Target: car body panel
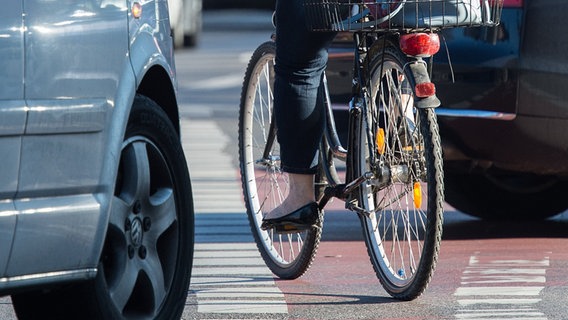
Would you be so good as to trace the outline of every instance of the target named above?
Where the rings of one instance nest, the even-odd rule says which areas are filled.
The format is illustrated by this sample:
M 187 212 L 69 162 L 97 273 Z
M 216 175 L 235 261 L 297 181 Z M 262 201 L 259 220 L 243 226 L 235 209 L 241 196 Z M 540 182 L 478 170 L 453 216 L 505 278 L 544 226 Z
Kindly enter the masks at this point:
M 448 65 L 443 52 L 437 55 L 433 75 L 443 106 L 437 111 L 445 147 L 445 160 L 452 166 L 447 166 L 449 170 L 467 171 L 476 166 L 485 169 L 492 168 L 522 173 L 568 176 L 568 133 L 566 122 L 568 115 L 568 86 L 567 57 L 562 53 L 568 42 L 561 34 L 561 23 L 548 23 L 562 20 L 561 13 L 568 9 L 568 3 L 548 0 L 525 1 L 525 8 L 504 8 L 501 26 L 493 28 L 459 29 L 445 31 L 456 77 L 455 84 L 448 80 Z M 474 115 L 479 110 L 493 112 L 492 116 Z M 481 39 L 471 36 L 493 34 L 489 37 Z M 460 41 L 451 41 L 453 33 Z M 467 159 L 469 163 L 460 161 Z
M 23 133 L 26 119 L 25 109 L 23 80 L 24 64 L 23 49 L 24 45 L 23 38 L 23 10 L 22 6 L 18 1 L 18 5 L 5 6 L 0 12 L 0 70 L 6 70 L 15 77 L 0 77 L 0 144 L 6 147 L 1 152 L 2 164 L 0 168 L 0 200 L 0 222 L 0 277 L 4 274 L 8 260 L 11 245 L 16 223 L 15 210 L 12 199 L 16 193 L 19 168 L 19 161 L 21 142 L 19 136 Z
M 166 0 L 141 1 L 142 15 L 138 18 L 132 17 L 130 0 L 84 0 L 70 1 L 8 0 L 0 16 L 0 30 L 20 30 L 8 38 L 13 49 L 9 50 L 7 40 L 0 37 L 2 65 L 11 61 L 11 69 L 4 69 L 0 82 L 11 81 L 0 92 L 0 150 L 7 150 L 0 173 L 0 294 L 10 294 L 11 290 L 65 281 L 91 278 L 95 276 L 106 232 L 124 133 L 136 91 L 150 69 L 160 68 L 175 89 L 175 68 L 173 62 L 173 49 Z M 171 108 L 176 109 L 175 91 L 162 93 L 173 95 Z M 12 67 L 20 63 L 18 70 Z
M 26 31 L 25 36 L 25 72 L 24 76 L 27 122 L 22 141 L 19 176 L 15 207 L 17 214 L 17 226 L 9 262 L 4 276 L 13 277 L 25 274 L 42 273 L 46 270 L 92 268 L 97 261 L 93 257 L 97 220 L 104 218 L 100 211 L 101 207 L 94 195 L 102 189 L 100 181 L 102 162 L 105 151 L 106 115 L 111 109 L 118 88 L 117 70 L 129 64 L 128 55 L 127 7 L 125 1 L 102 1 L 98 6 L 93 1 L 54 1 L 24 0 L 24 6 Z M 29 263 L 39 258 L 42 263 Z M 37 254 L 30 255 L 31 250 Z
M 568 1 L 533 0 L 527 2 L 526 14 L 524 22 L 524 41 L 521 47 L 520 76 L 519 83 L 519 113 L 537 116 L 568 118 L 568 80 L 568 57 L 566 53 L 568 49 L 568 41 L 562 21 L 566 18 L 566 12 L 568 12 Z M 535 105 L 540 106 L 535 109 Z
M 129 29 L 129 51 L 131 52 L 130 59 L 131 66 L 135 75 L 138 75 L 137 80 L 137 84 L 139 85 L 144 75 L 152 65 L 159 65 L 164 68 L 170 77 L 174 78 L 175 74 L 174 69 L 175 65 L 174 58 L 174 52 L 172 48 L 172 41 L 170 36 L 157 32 L 160 30 L 170 30 L 170 22 L 168 18 L 168 8 L 166 0 L 159 0 L 151 5 L 143 5 L 142 10 L 147 17 L 154 17 L 154 19 L 131 19 Z M 137 54 L 140 50 L 144 50 L 144 54 Z M 155 40 L 158 33 L 159 36 L 158 41 Z
M 445 44 L 434 58 L 434 69 L 431 80 L 437 85 L 443 105 L 437 113 L 444 115 L 444 108 L 459 110 L 483 110 L 499 112 L 505 114 L 516 114 L 517 110 L 516 99 L 517 87 L 515 73 L 511 74 L 509 70 L 518 67 L 522 10 L 504 10 L 503 19 L 507 22 L 497 27 L 458 28 L 443 30 L 441 34 Z M 447 62 L 451 60 L 451 68 Z M 503 65 L 507 68 L 502 70 Z
M 0 279 L 4 277 L 9 259 L 9 253 L 10 253 L 15 229 L 16 221 L 16 211 L 12 200 L 5 200 L 0 202 L 0 269 Z M 7 145 L 8 147 L 11 145 Z
M 19 200 L 15 201 L 18 219 L 18 225 L 12 248 L 12 254 L 4 277 L 11 278 L 24 275 L 45 273 L 49 271 L 83 269 L 94 268 L 91 255 L 94 250 L 95 243 L 93 239 L 98 225 L 97 221 L 101 218 L 100 205 L 93 195 L 86 194 L 61 197 L 53 197 L 29 200 Z

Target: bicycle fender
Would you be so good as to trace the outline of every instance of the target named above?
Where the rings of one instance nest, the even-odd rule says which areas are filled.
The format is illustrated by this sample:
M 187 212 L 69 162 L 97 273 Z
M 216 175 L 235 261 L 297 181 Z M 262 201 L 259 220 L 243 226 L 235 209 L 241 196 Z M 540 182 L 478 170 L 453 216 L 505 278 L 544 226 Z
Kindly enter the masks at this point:
M 415 81 L 415 85 L 422 83 L 426 83 L 431 82 L 426 66 L 424 63 L 418 61 L 409 64 L 409 68 L 413 76 Z M 435 108 L 440 106 L 441 102 L 435 94 L 429 97 L 421 98 L 414 98 L 416 99 L 415 103 L 415 107 L 420 109 L 431 108 Z

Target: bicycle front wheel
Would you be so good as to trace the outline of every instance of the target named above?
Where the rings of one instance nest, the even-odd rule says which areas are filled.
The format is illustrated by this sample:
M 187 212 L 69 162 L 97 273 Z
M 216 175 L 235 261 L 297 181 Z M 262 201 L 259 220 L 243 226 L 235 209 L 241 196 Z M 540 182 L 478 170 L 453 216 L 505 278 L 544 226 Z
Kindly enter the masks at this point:
M 441 240 L 443 212 L 443 178 L 442 155 L 439 133 L 435 112 L 432 108 L 418 109 L 414 107 L 414 78 L 407 65 L 407 59 L 395 46 L 386 46 L 370 56 L 370 96 L 360 135 L 362 141 L 355 160 L 358 176 L 371 171 L 373 178 L 360 187 L 359 204 L 364 210 L 361 219 L 369 255 L 376 273 L 386 291 L 397 299 L 412 300 L 422 294 L 431 279 L 437 260 Z
M 315 256 L 321 237 L 321 226 L 303 232 L 277 233 L 273 230 L 262 230 L 260 227 L 262 223 L 263 215 L 282 203 L 289 191 L 289 182 L 287 174 L 280 170 L 280 149 L 276 137 L 276 130 L 273 113 L 273 94 L 274 74 L 275 42 L 265 42 L 255 51 L 248 65 L 242 90 L 239 114 L 239 156 L 242 185 L 249 223 L 258 248 L 264 261 L 271 271 L 277 276 L 284 279 L 293 279 L 302 275 L 310 266 Z M 322 220 L 320 216 L 320 225 Z

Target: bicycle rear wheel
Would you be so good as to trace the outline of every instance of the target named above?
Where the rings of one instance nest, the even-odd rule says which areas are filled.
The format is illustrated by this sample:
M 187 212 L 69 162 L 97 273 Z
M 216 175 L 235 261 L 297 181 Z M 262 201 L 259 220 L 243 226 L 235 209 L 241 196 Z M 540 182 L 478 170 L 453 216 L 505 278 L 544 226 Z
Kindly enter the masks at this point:
M 356 156 L 356 174 L 361 175 L 366 172 L 372 172 L 375 178 L 360 187 L 359 205 L 368 213 L 360 215 L 369 255 L 376 273 L 386 291 L 397 299 L 412 300 L 422 294 L 431 279 L 437 260 L 441 240 L 443 212 L 443 177 L 442 154 L 438 127 L 434 109 L 414 109 L 414 79 L 409 69 L 405 67 L 408 59 L 393 45 L 378 49 L 370 57 L 370 96 L 360 135 L 361 147 Z
M 272 230 L 265 231 L 260 228 L 264 214 L 276 207 L 286 198 L 289 188 L 288 175 L 280 170 L 280 150 L 276 135 L 273 113 L 273 93 L 275 46 L 274 42 L 265 42 L 253 54 L 247 68 L 242 91 L 239 114 L 239 156 L 242 185 L 249 223 L 258 248 L 266 264 L 275 275 L 284 279 L 293 279 L 302 275 L 310 266 L 315 256 L 321 237 L 321 216 L 319 228 L 313 228 L 307 231 L 290 233 L 277 233 Z

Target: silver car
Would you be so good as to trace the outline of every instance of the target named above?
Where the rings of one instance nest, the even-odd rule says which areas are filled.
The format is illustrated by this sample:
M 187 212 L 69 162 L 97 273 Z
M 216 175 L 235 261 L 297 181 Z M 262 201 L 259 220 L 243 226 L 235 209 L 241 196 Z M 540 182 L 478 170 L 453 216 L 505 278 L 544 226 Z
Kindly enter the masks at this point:
M 126 0 L 4 0 L 0 12 L 0 176 L 0 295 L 11 295 L 16 314 L 21 319 L 179 319 L 187 296 L 192 264 L 194 227 L 190 178 L 181 146 L 172 40 L 166 0 L 148 0 L 137 2 Z
M 190 47 L 194 47 L 197 45 L 202 29 L 202 0 L 169 0 L 169 11 L 172 30 L 174 38 L 174 46 L 177 48 Z

